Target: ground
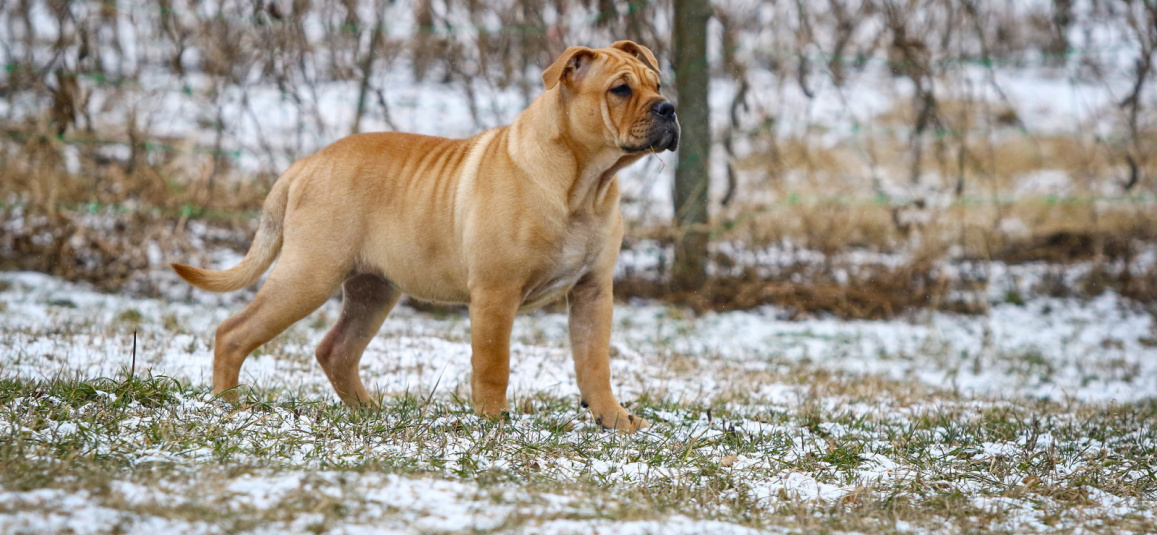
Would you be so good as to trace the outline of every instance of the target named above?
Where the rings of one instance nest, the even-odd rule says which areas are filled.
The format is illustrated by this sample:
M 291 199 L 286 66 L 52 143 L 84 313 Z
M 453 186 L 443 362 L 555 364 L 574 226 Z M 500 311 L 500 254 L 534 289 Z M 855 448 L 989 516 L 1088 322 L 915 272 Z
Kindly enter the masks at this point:
M 660 52 L 672 18 L 633 1 L 654 19 L 605 17 L 604 3 L 455 2 L 292 2 L 265 2 L 265 11 L 243 2 L 27 2 L 0 4 L 5 88 L 0 104 L 0 500 L 0 533 L 71 532 L 732 533 L 755 532 L 1157 532 L 1157 307 L 1155 84 L 1142 84 L 1153 47 L 1144 2 L 988 2 L 963 11 L 954 2 L 925 2 L 913 17 L 856 3 L 717 1 L 711 41 L 712 88 L 712 303 L 699 309 L 763 308 L 704 314 L 633 298 L 661 296 L 670 258 L 674 158 L 652 156 L 620 174 L 627 238 L 620 266 L 613 350 L 615 392 L 655 426 L 631 437 L 600 431 L 579 406 L 561 307 L 522 316 L 516 324 L 510 415 L 501 421 L 478 419 L 469 404 L 469 321 L 461 313 L 400 307 L 368 349 L 362 368 L 367 383 L 381 395 L 381 411 L 352 412 L 339 404 L 311 353 L 338 313 L 334 301 L 255 354 L 243 368 L 241 404 L 227 405 L 208 393 L 215 324 L 242 307 L 253 291 L 215 297 L 159 276 L 169 260 L 231 266 L 252 236 L 259 206 L 275 177 L 294 161 L 354 131 L 408 131 L 459 138 L 508 122 L 540 91 L 540 72 L 565 45 L 613 43 L 637 20 Z M 505 20 L 496 14 L 540 15 L 542 22 Z
M 1152 532 L 1156 528 L 1157 353 L 1153 315 L 1109 292 L 1090 300 L 1042 298 L 994 305 L 986 317 L 924 312 L 896 321 L 783 320 L 777 309 L 695 315 L 680 308 L 637 302 L 616 307 L 612 378 L 619 397 L 654 423 L 653 429 L 631 436 L 599 431 L 580 407 L 561 312 L 521 315 L 515 327 L 510 417 L 498 422 L 476 418 L 469 404 L 469 322 L 463 315 L 399 308 L 368 348 L 362 367 L 366 382 L 382 396 L 382 410 L 356 413 L 339 404 L 311 353 L 338 312 L 335 300 L 250 357 L 243 370 L 244 401 L 230 406 L 208 393 L 214 325 L 241 306 L 247 294 L 219 297 L 188 289 L 158 299 L 101 293 L 37 273 L 0 272 L 0 532 L 399 532 L 666 533 L 996 531 Z

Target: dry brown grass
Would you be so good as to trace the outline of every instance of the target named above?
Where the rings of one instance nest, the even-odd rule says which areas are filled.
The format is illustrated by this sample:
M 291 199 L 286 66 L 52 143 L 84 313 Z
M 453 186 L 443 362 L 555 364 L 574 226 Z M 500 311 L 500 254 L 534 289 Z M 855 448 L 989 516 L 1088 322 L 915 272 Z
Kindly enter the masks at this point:
M 150 269 L 156 269 L 156 257 L 203 258 L 205 245 L 243 247 L 249 239 L 250 222 L 265 193 L 259 182 L 219 184 L 215 193 L 209 193 L 198 183 L 176 185 L 163 179 L 156 168 L 145 165 L 130 166 L 122 162 L 87 162 L 92 174 L 69 174 L 57 165 L 34 168 L 10 167 L 1 194 L 18 202 L 0 205 L 0 270 L 36 270 L 74 281 L 84 281 L 106 291 L 124 290 L 130 281 L 144 281 Z M 27 143 L 51 162 L 60 155 L 48 141 L 38 140 Z M 213 230 L 209 234 L 194 236 L 185 231 L 190 218 L 206 221 Z M 152 294 L 153 286 L 136 284 L 134 290 Z
M 697 311 L 745 310 L 767 305 L 779 306 L 786 310 L 792 319 L 800 319 L 823 313 L 846 319 L 890 319 L 920 309 L 942 309 L 968 313 L 978 313 L 984 311 L 976 305 L 946 299 L 953 283 L 937 269 L 931 260 L 913 262 L 897 267 L 875 264 L 857 265 L 845 262 L 826 265 L 807 262 L 801 262 L 787 266 L 774 275 L 759 275 L 755 269 L 749 269 L 739 276 L 719 275 L 710 278 L 706 286 L 696 292 L 671 292 L 668 282 L 640 277 L 626 277 L 616 281 L 615 292 L 618 297 L 640 297 L 664 300 L 688 306 Z
M 867 179 L 855 171 L 856 156 L 848 145 L 810 151 L 801 140 L 779 141 L 776 150 L 742 160 L 740 169 L 763 179 L 738 185 L 742 193 L 718 215 L 712 236 L 740 251 L 739 258 L 719 253 L 713 259 L 717 274 L 700 292 L 672 294 L 662 279 L 632 274 L 617 283 L 616 294 L 673 300 L 700 310 L 746 309 L 768 304 L 784 307 L 792 318 L 821 313 L 843 318 L 892 318 L 921 308 L 981 314 L 987 309 L 986 280 L 970 281 L 946 278 L 938 267 L 956 262 L 1048 263 L 1059 273 L 1080 262 L 1092 266 L 1078 285 L 1043 282 L 1036 291 L 1054 296 L 1087 297 L 1111 290 L 1143 303 L 1153 302 L 1153 269 L 1135 265 L 1139 255 L 1157 242 L 1157 221 L 1150 198 L 1097 196 L 1074 180 L 1072 196 L 1041 195 L 1017 197 L 1011 194 L 1025 175 L 1042 171 L 1059 171 L 1076 178 L 1091 169 L 1101 172 L 1108 168 L 1066 138 L 1032 139 L 1020 138 L 997 149 L 991 157 L 1000 180 L 990 178 L 958 195 L 927 188 L 928 196 L 902 200 L 864 195 Z M 743 251 L 777 250 L 781 264 L 769 271 L 742 259 Z M 634 237 L 649 237 L 663 244 L 674 238 L 669 228 L 636 228 Z M 898 170 L 905 163 L 895 159 L 889 161 Z M 1029 146 L 1037 147 L 1037 157 L 1029 153 Z M 967 177 L 980 180 L 973 171 Z
M 0 182 L 0 198 L 30 213 L 51 213 L 74 210 L 79 206 L 121 207 L 168 211 L 191 210 L 197 213 L 249 211 L 257 210 L 276 176 L 268 173 L 248 174 L 233 171 L 227 159 L 215 163 L 213 158 L 196 156 L 183 147 L 167 144 L 165 139 L 153 139 L 149 144 L 124 141 L 130 148 L 127 157 L 115 157 L 100 149 L 110 141 L 83 135 L 59 138 L 33 126 L 8 128 L 6 142 L 0 141 L 0 150 L 4 151 L 0 164 L 5 180 Z M 73 160 L 74 171 L 65 160 Z
M 983 300 L 948 299 L 952 290 L 981 290 L 944 277 L 936 266 L 953 258 L 1011 263 L 1044 262 L 1054 264 L 1097 263 L 1079 287 L 1041 288 L 1050 295 L 1095 295 L 1109 289 L 1145 303 L 1156 300 L 1153 270 L 1138 273 L 1129 266 L 1142 247 L 1157 240 L 1154 218 L 1144 207 L 1126 203 L 1106 206 L 1052 202 L 972 205 L 961 201 L 942 208 L 837 198 L 818 201 L 803 200 L 762 207 L 738 203 L 731 207 L 735 219 L 716 231 L 717 238 L 754 250 L 790 242 L 795 248 L 819 253 L 823 259 L 791 261 L 770 275 L 721 253 L 713 259 L 720 273 L 697 293 L 671 293 L 664 279 L 629 276 L 617 282 L 616 294 L 621 297 L 642 297 L 686 304 L 699 311 L 747 309 L 769 304 L 783 307 L 794 318 L 824 313 L 843 318 L 891 318 L 926 308 L 972 313 L 984 313 Z M 9 226 L 0 242 L 0 268 L 44 271 L 71 280 L 86 280 L 106 290 L 119 290 L 135 275 L 151 269 L 149 248 L 188 258 L 202 253 L 185 234 L 186 221 L 192 216 L 229 233 L 218 245 L 245 248 L 267 181 L 224 180 L 210 187 L 206 170 L 189 183 L 160 180 L 160 172 L 176 167 L 175 158 L 156 167 L 119 162 L 89 163 L 96 179 L 70 174 L 58 165 L 14 169 L 4 187 L 29 201 L 0 209 Z M 846 253 L 859 250 L 903 255 L 911 259 L 899 266 L 852 261 Z M 28 140 L 23 150 L 36 151 L 49 163 L 62 158 L 50 139 Z M 666 230 L 643 230 L 645 236 L 667 239 Z M 1009 220 L 1022 222 L 1014 232 L 1003 228 L 999 222 Z

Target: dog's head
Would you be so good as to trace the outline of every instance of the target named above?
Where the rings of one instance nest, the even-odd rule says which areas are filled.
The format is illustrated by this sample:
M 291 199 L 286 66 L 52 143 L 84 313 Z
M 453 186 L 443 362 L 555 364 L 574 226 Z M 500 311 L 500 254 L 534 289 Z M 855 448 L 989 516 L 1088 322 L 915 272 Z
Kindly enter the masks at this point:
M 657 60 L 649 49 L 630 41 L 619 41 L 605 48 L 570 47 L 542 74 L 547 91 L 558 88 L 563 99 L 567 122 L 572 136 L 581 137 L 592 143 L 615 146 L 628 155 L 649 151 L 676 150 L 681 133 L 674 106 L 660 94 L 660 79 Z

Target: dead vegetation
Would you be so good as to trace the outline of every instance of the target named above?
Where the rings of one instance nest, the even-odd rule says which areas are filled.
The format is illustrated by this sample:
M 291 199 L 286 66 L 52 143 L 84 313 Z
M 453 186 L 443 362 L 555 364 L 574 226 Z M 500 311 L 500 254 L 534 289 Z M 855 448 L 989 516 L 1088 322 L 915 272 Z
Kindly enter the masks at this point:
M 691 307 L 699 312 L 708 311 L 746 310 L 766 305 L 773 305 L 783 308 L 791 319 L 804 319 L 824 312 L 843 319 L 891 319 L 919 309 L 940 309 L 968 313 L 983 312 L 976 304 L 947 300 L 951 281 L 928 261 L 918 261 L 896 267 L 874 264 L 851 266 L 835 270 L 805 263 L 794 264 L 771 276 L 761 276 L 752 268 L 737 276 L 713 276 L 703 288 L 695 292 L 671 292 L 666 282 L 640 277 L 627 277 L 616 281 L 615 293 L 622 298 L 640 297 L 670 301 Z

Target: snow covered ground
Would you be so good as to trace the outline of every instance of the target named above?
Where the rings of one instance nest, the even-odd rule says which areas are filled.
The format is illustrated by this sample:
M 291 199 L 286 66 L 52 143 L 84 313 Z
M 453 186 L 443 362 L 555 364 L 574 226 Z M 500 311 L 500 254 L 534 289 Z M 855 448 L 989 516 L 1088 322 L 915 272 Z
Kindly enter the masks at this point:
M 75 447 L 113 468 L 97 485 L 65 482 L 5 488 L 0 495 L 0 532 L 213 532 L 448 533 L 468 530 L 579 533 L 609 529 L 625 533 L 741 533 L 807 527 L 799 519 L 844 511 L 873 496 L 948 493 L 987 528 L 1045 532 L 1057 526 L 1143 531 L 1154 526 L 1153 452 L 1157 445 L 1151 411 L 1119 423 L 1114 411 L 1149 406 L 1157 392 L 1157 331 L 1153 316 L 1109 293 L 1088 302 L 1054 299 L 996 305 L 985 318 L 931 312 L 907 321 L 779 321 L 776 309 L 693 316 L 681 309 L 649 304 L 619 305 L 615 319 L 613 381 L 619 396 L 656 424 L 653 430 L 629 437 L 598 432 L 580 409 L 565 334 L 565 314 L 536 312 L 515 322 L 510 421 L 495 425 L 470 413 L 468 319 L 458 315 L 436 316 L 400 306 L 367 349 L 361 368 L 367 384 L 384 396 L 381 415 L 359 420 L 339 405 L 311 352 L 337 314 L 335 300 L 248 359 L 241 381 L 257 390 L 238 408 L 214 401 L 208 393 L 213 328 L 239 306 L 238 301 L 190 291 L 187 299 L 151 299 L 99 293 L 40 274 L 0 272 L 0 381 L 0 437 L 31 466 L 62 462 L 51 449 Z M 184 385 L 157 407 L 118 390 L 132 364 L 133 331 L 138 332 L 135 375 L 172 377 Z M 856 531 L 936 529 L 927 515 L 901 516 L 862 524 L 835 524 Z M 79 403 L 44 386 L 53 380 L 99 385 Z M 641 497 L 682 488 L 688 505 L 657 506 Z M 1113 478 L 1085 478 L 1106 468 L 1105 458 L 1115 459 Z M 1077 489 L 1079 507 L 1057 492 L 1036 489 Z M 907 443 L 915 436 L 925 438 L 918 450 Z
M 802 364 L 855 374 L 875 374 L 968 395 L 1129 403 L 1157 395 L 1157 328 L 1152 315 L 1109 292 L 1091 300 L 1039 298 L 1022 305 L 997 303 L 987 316 L 964 316 L 941 312 L 921 313 L 917 319 L 889 321 L 782 320 L 774 307 L 748 312 L 709 313 L 698 318 L 662 305 L 618 306 L 612 343 L 617 350 L 613 380 L 627 399 L 646 393 L 686 397 L 720 389 L 730 378 L 714 376 L 710 369 L 676 381 L 662 363 L 672 355 L 706 356 L 740 370 L 782 372 Z M 178 326 L 171 335 L 141 344 L 137 367 L 194 384 L 209 384 L 212 334 L 217 323 L 241 309 L 241 304 L 215 305 L 216 296 L 190 293 L 209 302 L 140 299 L 87 291 L 82 287 L 35 273 L 2 273 L 0 278 L 12 286 L 4 294 L 6 309 L 0 324 L 4 329 L 5 371 L 29 379 L 57 376 L 113 377 L 128 364 L 131 341 L 124 316 L 139 317 L 145 333 L 164 322 Z M 469 321 L 465 316 L 435 317 L 401 306 L 392 314 L 362 360 L 368 383 L 387 395 L 469 384 Z M 566 338 L 566 314 L 533 313 L 521 316 L 515 327 L 511 387 L 514 395 L 527 396 L 546 389 L 563 396 L 578 396 Z M 243 380 L 256 386 L 315 391 L 328 396 L 328 382 L 313 358 L 288 359 L 267 353 L 246 360 Z M 332 300 L 311 319 L 303 320 L 284 339 L 284 350 L 308 357 L 338 313 L 338 301 Z M 69 337 L 45 336 L 53 325 L 72 330 Z

